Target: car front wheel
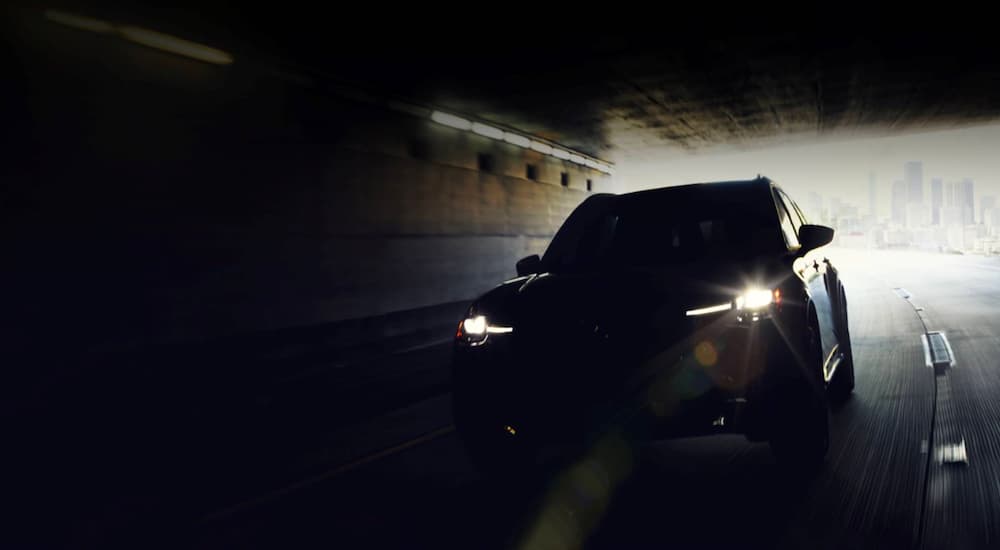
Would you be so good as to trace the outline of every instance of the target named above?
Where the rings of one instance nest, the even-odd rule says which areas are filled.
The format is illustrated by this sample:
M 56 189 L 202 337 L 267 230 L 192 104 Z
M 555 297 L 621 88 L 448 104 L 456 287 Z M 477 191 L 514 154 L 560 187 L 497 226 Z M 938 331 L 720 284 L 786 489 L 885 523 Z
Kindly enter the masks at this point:
M 830 383 L 829 391 L 831 399 L 838 403 L 845 401 L 849 398 L 855 386 L 855 377 L 853 355 L 849 326 L 846 297 L 842 292 L 841 297 L 843 310 L 840 321 L 840 328 L 838 332 L 840 349 L 844 357 L 838 366 Z
M 829 409 L 822 381 L 822 361 L 817 332 L 813 326 L 809 328 L 807 336 L 806 352 L 799 370 L 800 376 L 791 377 L 780 384 L 775 390 L 773 396 L 775 403 L 771 429 L 770 446 L 779 464 L 790 471 L 811 474 L 818 472 L 823 467 L 829 446 Z

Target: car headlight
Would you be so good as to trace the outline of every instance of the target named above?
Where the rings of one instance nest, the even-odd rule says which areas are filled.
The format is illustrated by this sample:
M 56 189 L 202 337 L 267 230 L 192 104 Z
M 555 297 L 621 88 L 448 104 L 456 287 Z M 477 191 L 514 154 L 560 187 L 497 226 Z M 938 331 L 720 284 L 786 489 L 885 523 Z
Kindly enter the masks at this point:
M 484 343 L 490 334 L 505 334 L 513 332 L 513 327 L 497 325 L 491 325 L 484 315 L 469 316 L 459 324 L 456 334 L 456 339 L 462 342 L 472 345 L 478 345 Z
M 781 302 L 781 293 L 780 289 L 769 290 L 771 289 L 750 288 L 734 300 L 734 306 L 737 312 L 737 319 L 739 323 L 749 322 L 755 322 L 764 318 L 768 318 L 771 314 L 771 305 L 780 306 Z
M 780 305 L 781 301 L 780 289 L 771 290 L 751 287 L 733 300 L 726 303 L 687 310 L 685 316 L 692 317 L 719 313 L 735 309 L 738 313 L 747 312 L 757 316 L 764 313 L 766 308 L 772 304 Z
M 735 303 L 737 310 L 757 310 L 762 309 L 773 303 L 780 295 L 779 291 L 775 290 L 751 288 L 736 298 Z

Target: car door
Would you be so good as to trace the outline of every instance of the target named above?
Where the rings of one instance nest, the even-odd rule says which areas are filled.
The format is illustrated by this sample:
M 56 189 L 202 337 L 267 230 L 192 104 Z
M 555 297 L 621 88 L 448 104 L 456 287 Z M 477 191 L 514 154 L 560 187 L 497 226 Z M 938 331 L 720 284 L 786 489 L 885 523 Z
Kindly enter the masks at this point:
M 844 304 L 841 294 L 841 283 L 839 273 L 833 262 L 829 258 L 825 246 L 822 251 L 822 257 L 819 261 L 825 265 L 825 275 L 826 285 L 831 302 L 835 326 L 843 320 L 843 314 Z M 803 224 L 811 223 L 805 215 L 802 210 L 794 200 L 789 200 L 790 203 L 797 213 Z M 838 330 L 837 336 L 838 344 L 840 339 L 840 333 Z
M 824 365 L 824 376 L 829 379 L 831 359 L 837 350 L 837 341 L 830 287 L 831 279 L 823 248 L 808 251 L 794 261 L 793 268 L 805 281 L 811 301 L 816 311 Z M 780 188 L 774 187 L 776 201 L 779 205 L 779 215 L 786 217 L 796 236 L 796 245 L 798 244 L 797 235 L 804 222 L 793 202 Z

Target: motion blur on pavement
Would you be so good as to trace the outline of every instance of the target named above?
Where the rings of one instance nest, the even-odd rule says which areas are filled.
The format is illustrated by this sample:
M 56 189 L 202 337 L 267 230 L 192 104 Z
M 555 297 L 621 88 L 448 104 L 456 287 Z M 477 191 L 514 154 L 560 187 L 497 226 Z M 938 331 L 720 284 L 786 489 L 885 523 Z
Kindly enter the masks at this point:
M 988 548 L 1000 537 L 1000 376 L 996 358 L 1000 348 L 1000 97 L 993 93 L 1000 71 L 994 34 L 954 9 L 923 23 L 899 17 L 904 8 L 838 13 L 809 7 L 799 23 L 758 25 L 733 12 L 729 21 L 678 12 L 667 22 L 616 6 L 555 12 L 507 6 L 482 14 L 435 6 L 201 6 L 192 10 L 115 2 L 29 2 L 3 7 L 1 57 L 5 62 L 2 197 L 4 300 L 0 395 L 7 528 L 0 533 L 2 547 L 649 548 L 653 547 Z M 760 442 L 732 433 L 639 441 L 611 428 L 556 470 L 483 471 L 456 433 L 452 382 L 454 345 L 473 300 L 517 276 L 588 197 L 705 182 L 759 180 L 763 175 L 781 185 L 809 223 L 835 230 L 823 254 L 835 264 L 846 295 L 856 385 L 852 396 L 829 407 L 829 447 L 819 471 L 796 476 Z M 590 296 L 627 296 L 623 289 L 596 288 Z M 639 244 L 656 249 L 667 237 L 651 234 Z M 580 396 L 552 396 L 555 410 Z M 497 402 L 516 403 L 520 394 L 504 393 Z M 532 382 L 510 377 L 507 389 Z M 521 425 L 501 426 L 513 438 Z

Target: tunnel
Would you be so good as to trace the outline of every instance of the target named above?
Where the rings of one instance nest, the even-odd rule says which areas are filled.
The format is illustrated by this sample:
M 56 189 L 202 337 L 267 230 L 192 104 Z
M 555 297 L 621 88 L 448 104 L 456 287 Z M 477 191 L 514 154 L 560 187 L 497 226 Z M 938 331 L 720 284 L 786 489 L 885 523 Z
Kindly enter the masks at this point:
M 996 295 L 989 239 L 983 257 L 921 256 L 904 251 L 844 253 L 859 274 L 850 304 L 854 354 L 867 360 L 854 398 L 833 414 L 832 470 L 807 486 L 783 481 L 759 450 L 722 441 L 669 447 L 630 484 L 622 470 L 599 472 L 588 487 L 606 500 L 568 521 L 551 501 L 556 490 L 533 497 L 480 480 L 457 449 L 449 414 L 454 333 L 476 297 L 518 276 L 518 260 L 543 253 L 573 210 L 590 198 L 654 187 L 688 159 L 809 143 L 818 147 L 959 129 L 989 133 L 1000 116 L 998 49 L 992 33 L 955 8 L 955 21 L 910 21 L 906 9 L 837 13 L 808 9 L 796 25 L 705 15 L 645 23 L 582 9 L 571 19 L 547 18 L 539 11 L 491 7 L 488 18 L 423 7 L 379 8 L 209 6 L 187 9 L 104 3 L 31 4 L 5 7 L 4 238 L 4 417 L 16 529 L 0 542 L 29 547 L 196 546 L 491 547 L 649 547 L 651 542 L 697 548 L 748 540 L 751 547 L 938 547 L 955 536 L 964 548 L 985 547 L 1000 534 L 995 414 Z M 983 197 L 967 211 L 940 210 L 989 231 L 996 200 Z M 930 363 L 977 364 L 975 378 L 950 380 L 925 365 L 920 335 Z M 940 456 L 981 455 L 956 469 L 934 461 L 935 443 L 957 438 Z M 720 518 L 688 517 L 681 504 L 654 506 L 674 489 L 697 508 Z M 917 216 L 903 199 L 886 210 L 891 219 Z M 905 193 L 906 174 L 878 200 Z M 721 524 L 734 524 L 741 535 L 708 533 Z M 944 191 L 940 180 L 925 193 L 929 202 Z M 902 337 L 885 326 L 905 326 L 916 335 Z M 760 498 L 774 514 L 752 510 Z M 892 290 L 920 289 L 912 299 Z M 949 198 L 964 191 L 947 182 Z

